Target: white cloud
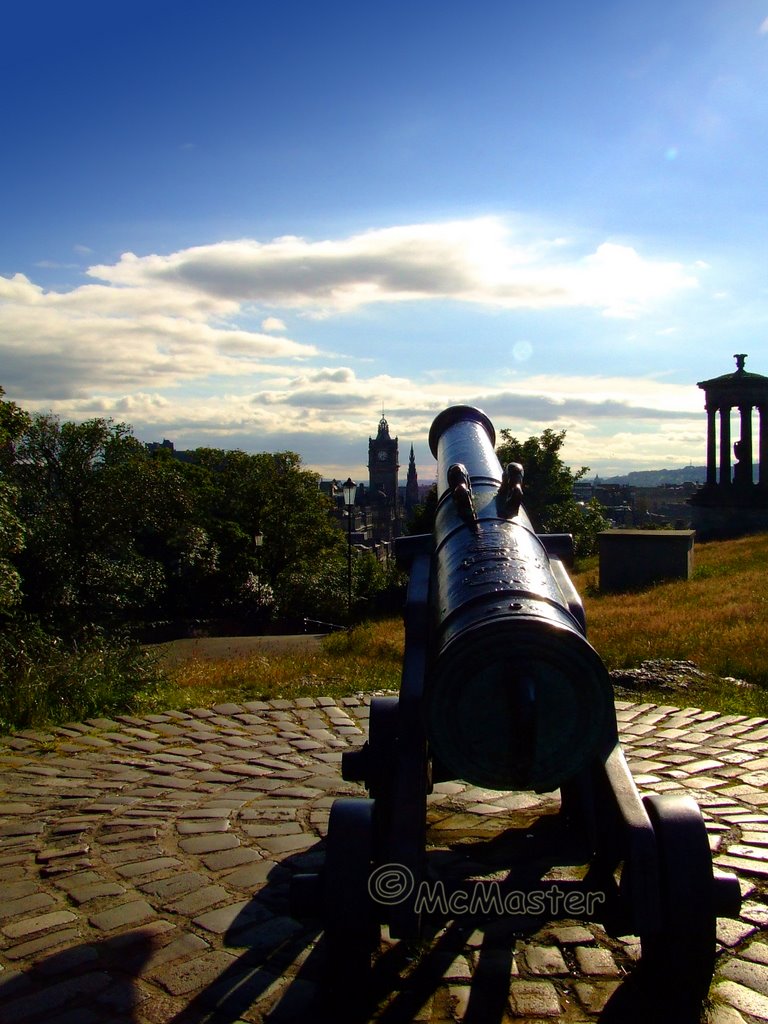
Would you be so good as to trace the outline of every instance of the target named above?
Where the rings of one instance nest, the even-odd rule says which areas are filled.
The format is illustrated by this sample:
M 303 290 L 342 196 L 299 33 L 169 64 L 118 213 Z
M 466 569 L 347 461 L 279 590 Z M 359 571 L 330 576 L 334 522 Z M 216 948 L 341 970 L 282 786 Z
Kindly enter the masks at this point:
M 282 332 L 286 330 L 286 326 L 283 320 L 279 318 L 270 316 L 264 319 L 261 324 L 262 330 L 266 332 Z
M 239 311 L 237 304 L 162 286 L 126 288 L 90 284 L 67 292 L 47 292 L 19 274 L 9 279 L 0 277 L 0 353 L 3 363 L 4 382 L 29 397 L 85 395 L 95 390 L 171 386 L 184 381 L 223 375 L 238 376 L 261 368 L 264 360 L 305 358 L 316 354 L 315 347 L 262 332 L 247 330 L 227 323 L 225 317 Z
M 91 266 L 89 275 L 128 289 L 161 286 L 234 303 L 256 303 L 323 314 L 336 313 L 373 303 L 447 299 L 507 308 L 593 307 L 614 315 L 632 315 L 647 305 L 696 285 L 696 279 L 679 263 L 648 260 L 628 246 L 605 242 L 593 252 L 563 262 L 563 240 L 515 242 L 501 219 L 489 217 L 472 220 L 402 226 L 375 230 L 340 240 L 315 242 L 291 235 L 265 243 L 247 239 L 191 248 L 165 256 L 124 254 L 116 264 Z
M 678 263 L 645 261 L 633 248 L 613 243 L 602 243 L 594 253 L 586 257 L 573 269 L 574 281 L 571 292 L 582 297 L 582 304 L 602 308 L 606 315 L 619 316 L 631 316 L 642 308 L 658 302 L 674 292 L 696 286 L 696 280 Z

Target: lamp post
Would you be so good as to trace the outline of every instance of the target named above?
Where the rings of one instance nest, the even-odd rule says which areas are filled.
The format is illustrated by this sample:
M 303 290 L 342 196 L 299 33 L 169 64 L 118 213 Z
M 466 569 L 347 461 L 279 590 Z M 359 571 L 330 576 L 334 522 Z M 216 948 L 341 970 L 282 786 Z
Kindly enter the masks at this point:
M 343 485 L 343 489 L 344 501 L 347 508 L 348 524 L 348 616 L 351 623 L 352 601 L 352 514 L 357 486 L 355 482 L 349 476 L 347 480 Z
M 261 613 L 262 595 L 262 580 L 261 557 L 261 551 L 264 538 L 261 532 L 257 531 L 254 536 L 253 540 L 256 551 L 258 589 L 257 594 L 259 614 Z

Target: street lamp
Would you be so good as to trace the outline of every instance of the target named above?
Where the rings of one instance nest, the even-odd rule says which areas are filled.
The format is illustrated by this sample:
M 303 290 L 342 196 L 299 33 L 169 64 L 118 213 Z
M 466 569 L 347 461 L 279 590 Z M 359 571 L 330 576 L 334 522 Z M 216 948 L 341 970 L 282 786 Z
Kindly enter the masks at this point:
M 357 486 L 355 482 L 349 476 L 347 481 L 342 485 L 345 505 L 347 506 L 348 526 L 348 615 L 351 623 L 352 601 L 352 515 Z
M 262 597 L 262 589 L 263 583 L 262 579 L 261 552 L 264 538 L 262 533 L 259 531 L 255 533 L 253 540 L 256 551 L 258 590 L 258 605 L 259 613 L 261 613 Z

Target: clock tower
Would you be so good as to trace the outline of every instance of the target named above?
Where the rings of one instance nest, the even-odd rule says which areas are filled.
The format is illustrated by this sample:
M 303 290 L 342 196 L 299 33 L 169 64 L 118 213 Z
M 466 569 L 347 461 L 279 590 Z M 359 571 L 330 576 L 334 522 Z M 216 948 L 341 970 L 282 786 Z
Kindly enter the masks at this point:
M 386 495 L 387 502 L 393 510 L 397 507 L 398 491 L 398 473 L 399 469 L 398 438 L 391 438 L 387 419 L 383 415 L 378 426 L 378 432 L 375 439 L 369 437 L 369 455 L 368 459 L 369 479 L 369 485 L 372 499 L 382 492 Z

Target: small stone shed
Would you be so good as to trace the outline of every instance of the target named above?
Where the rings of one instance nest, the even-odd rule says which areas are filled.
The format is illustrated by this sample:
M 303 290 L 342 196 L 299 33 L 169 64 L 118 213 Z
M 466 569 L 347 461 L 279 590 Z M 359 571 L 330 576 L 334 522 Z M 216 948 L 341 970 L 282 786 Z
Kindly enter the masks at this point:
M 689 579 L 693 570 L 693 559 L 695 530 L 647 530 L 627 529 L 602 531 L 598 536 L 599 552 L 599 584 L 601 592 L 614 592 L 637 589 L 659 582 L 676 579 Z

